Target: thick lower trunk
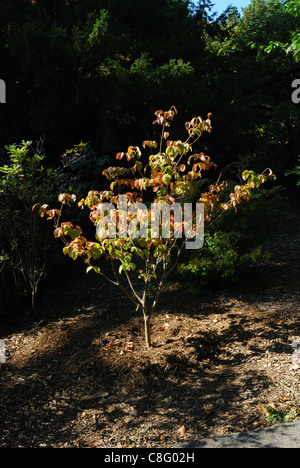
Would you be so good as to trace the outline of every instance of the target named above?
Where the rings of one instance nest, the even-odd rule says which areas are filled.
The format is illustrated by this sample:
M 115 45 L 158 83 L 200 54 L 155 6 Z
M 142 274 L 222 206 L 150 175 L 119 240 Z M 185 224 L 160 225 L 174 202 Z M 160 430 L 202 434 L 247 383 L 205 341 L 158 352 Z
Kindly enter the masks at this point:
M 33 290 L 31 296 L 31 305 L 32 311 L 35 316 L 38 316 L 38 309 L 37 304 L 38 306 L 37 299 L 37 291 L 35 290 Z
M 150 323 L 150 315 L 149 313 L 144 311 L 144 315 L 145 333 L 145 340 L 147 349 L 151 348 L 152 344 L 151 345 L 151 340 Z

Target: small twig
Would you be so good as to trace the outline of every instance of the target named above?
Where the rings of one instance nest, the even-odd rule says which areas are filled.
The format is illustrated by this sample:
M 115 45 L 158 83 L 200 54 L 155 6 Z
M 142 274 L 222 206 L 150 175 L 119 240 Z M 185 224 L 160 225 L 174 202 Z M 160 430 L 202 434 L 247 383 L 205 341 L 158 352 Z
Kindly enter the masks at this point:
M 300 398 L 300 394 L 297 392 L 293 390 L 288 386 L 285 384 L 281 382 L 277 382 L 271 377 L 270 376 L 270 380 L 276 385 L 284 388 L 289 391 L 289 393 L 298 398 L 299 400 Z

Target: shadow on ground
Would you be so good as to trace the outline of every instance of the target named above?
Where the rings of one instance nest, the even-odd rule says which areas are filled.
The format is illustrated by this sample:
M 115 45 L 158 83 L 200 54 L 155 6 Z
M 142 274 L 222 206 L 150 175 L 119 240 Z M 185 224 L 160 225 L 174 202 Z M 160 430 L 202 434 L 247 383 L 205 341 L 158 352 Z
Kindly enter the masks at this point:
M 287 339 L 299 329 L 299 314 L 286 325 L 285 314 L 290 315 L 289 309 L 284 310 L 276 302 L 270 314 L 270 304 L 260 310 L 253 301 L 243 302 L 221 295 L 213 301 L 184 301 L 178 311 L 178 304 L 183 295 L 172 293 L 172 300 L 165 294 L 160 313 L 156 315 L 152 324 L 156 345 L 149 351 L 145 351 L 142 334 L 142 320 L 119 294 L 102 296 L 103 306 L 84 300 L 78 309 L 78 298 L 74 297 L 73 307 L 64 308 L 52 321 L 42 322 L 18 333 L 7 336 L 8 362 L 0 371 L 1 396 L 0 409 L 0 447 L 119 446 L 158 446 L 176 442 L 179 427 L 185 426 L 186 437 L 206 436 L 224 432 L 251 429 L 266 422 L 257 408 L 262 393 L 274 385 L 263 364 L 266 352 L 289 357 L 291 350 Z M 128 341 L 134 342 L 134 352 L 125 351 Z M 166 322 L 169 326 L 159 332 Z

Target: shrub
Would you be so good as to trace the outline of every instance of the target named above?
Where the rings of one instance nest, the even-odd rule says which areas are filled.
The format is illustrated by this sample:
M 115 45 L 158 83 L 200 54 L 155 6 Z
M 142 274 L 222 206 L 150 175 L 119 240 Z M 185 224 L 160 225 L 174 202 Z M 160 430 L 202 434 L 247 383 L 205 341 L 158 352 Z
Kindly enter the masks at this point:
M 70 191 L 75 194 L 78 198 L 82 198 L 93 186 L 95 189 L 100 185 L 101 173 L 104 167 L 108 162 L 110 158 L 106 155 L 101 157 L 94 151 L 92 149 L 89 143 L 80 142 L 79 144 L 74 145 L 74 147 L 66 151 L 61 157 L 61 175 L 59 187 L 59 191 L 62 192 Z
M 272 237 L 275 227 L 279 220 L 285 219 L 290 217 L 290 212 L 288 199 L 284 195 L 284 188 L 281 186 L 267 187 L 261 187 L 253 193 L 248 205 L 241 205 L 237 213 L 230 212 L 220 219 L 220 223 L 216 223 L 218 230 L 225 232 L 234 232 L 240 234 L 240 244 L 242 252 L 247 252 L 251 247 L 255 248 L 262 244 L 265 239 Z
M 178 267 L 176 273 L 180 280 L 185 282 L 185 290 L 197 296 L 207 284 L 227 283 L 236 279 L 238 274 L 252 265 L 266 261 L 270 258 L 270 254 L 263 251 L 263 242 L 274 235 L 274 229 L 279 221 L 291 217 L 287 198 L 283 196 L 284 190 L 280 185 L 273 187 L 261 187 L 253 193 L 248 203 L 240 206 L 238 212 L 231 211 L 226 213 L 212 225 L 210 231 L 206 231 L 204 245 L 201 251 L 194 251 L 186 253 Z
M 269 253 L 262 253 L 262 246 L 260 245 L 246 252 L 241 249 L 240 243 L 242 236 L 240 232 L 227 232 L 217 231 L 213 233 L 206 232 L 204 238 L 204 245 L 201 250 L 197 250 L 183 257 L 182 262 L 178 265 L 176 275 L 185 282 L 185 290 L 194 295 L 198 295 L 208 283 L 214 284 L 220 281 L 223 282 L 234 280 L 240 270 L 261 261 L 265 261 L 269 259 Z
M 296 176 L 297 178 L 296 186 L 300 186 L 300 165 L 297 165 L 291 170 L 286 171 L 286 175 L 289 176 L 289 175 Z M 300 162 L 300 155 L 299 157 L 299 164 Z
M 38 147 L 36 152 L 32 152 L 32 142 L 23 142 L 19 145 L 12 145 L 7 147 L 9 163 L 0 167 L 1 178 L 0 183 L 0 218 L 1 222 L 0 243 L 0 268 L 2 279 L 6 293 L 11 301 L 19 308 L 24 309 L 24 296 L 29 296 L 32 311 L 37 312 L 37 299 L 39 283 L 45 275 L 48 247 L 48 228 L 42 224 L 40 219 L 32 209 L 33 204 L 42 197 L 50 202 L 54 196 L 59 179 L 59 172 L 52 169 L 48 169 L 43 166 L 44 157 Z

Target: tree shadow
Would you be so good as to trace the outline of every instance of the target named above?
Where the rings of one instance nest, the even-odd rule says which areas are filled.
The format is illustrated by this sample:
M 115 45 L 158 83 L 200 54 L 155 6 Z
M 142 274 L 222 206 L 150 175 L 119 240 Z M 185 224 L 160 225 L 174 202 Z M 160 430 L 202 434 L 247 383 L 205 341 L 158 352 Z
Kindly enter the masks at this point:
M 185 353 L 181 355 L 178 351 L 176 341 L 168 348 L 168 343 L 159 351 L 165 358 L 157 359 L 157 349 L 153 350 L 156 359 L 147 359 L 137 364 L 133 358 L 126 358 L 124 362 L 107 360 L 105 353 L 99 353 L 99 345 L 93 341 L 101 334 L 114 333 L 125 322 L 124 317 L 131 306 L 124 303 L 122 313 L 115 315 L 113 324 L 110 315 L 115 311 L 112 304 L 102 313 L 83 315 L 79 321 L 67 327 L 62 342 L 44 353 L 30 357 L 22 367 L 8 365 L 0 375 L 2 397 L 0 418 L 2 430 L 0 445 L 14 447 L 56 446 L 60 444 L 76 445 L 76 440 L 84 435 L 101 439 L 116 425 L 122 426 L 122 433 L 135 434 L 149 426 L 154 433 L 171 432 L 184 423 L 196 427 L 205 434 L 231 414 L 231 423 L 239 427 L 240 423 L 239 411 L 241 387 L 248 390 L 248 398 L 255 398 L 260 390 L 270 385 L 270 381 L 263 373 L 259 374 L 250 370 L 241 378 L 239 365 L 244 356 L 238 354 L 221 358 L 221 346 L 235 339 L 245 340 L 249 335 L 240 325 L 234 324 L 218 336 L 204 331 L 193 333 L 185 340 Z
M 81 280 L 68 294 L 64 294 L 64 285 L 58 298 L 49 294 L 49 301 L 42 322 L 18 329 L 33 337 L 45 329 L 50 330 L 59 325 L 61 340 L 56 341 L 18 363 L 12 358 L 0 372 L 1 398 L 0 403 L 1 447 L 76 446 L 78 439 L 89 445 L 93 439 L 97 445 L 119 443 L 116 434 L 122 435 L 124 444 L 147 438 L 150 445 L 159 446 L 161 434 L 176 437 L 176 431 L 181 426 L 192 427 L 194 435 L 206 437 L 218 427 L 232 426 L 236 431 L 251 427 L 251 421 L 262 422 L 255 406 L 262 391 L 272 386 L 273 382 L 264 370 L 244 366 L 249 357 L 264 356 L 266 351 L 291 355 L 289 337 L 299 331 L 299 309 L 294 311 L 295 319 L 291 321 L 279 320 L 279 315 L 289 317 L 291 313 L 290 306 L 281 298 L 286 281 L 274 293 L 272 281 L 270 292 L 243 294 L 239 291 L 217 294 L 212 302 L 209 296 L 193 299 L 184 297 L 181 291 L 163 292 L 160 311 L 156 314 L 163 318 L 170 309 L 183 318 L 195 318 L 199 323 L 208 322 L 214 317 L 227 318 L 226 326 L 215 331 L 207 326 L 193 330 L 185 336 L 175 335 L 149 352 L 147 357 L 139 347 L 140 359 L 127 355 L 121 358 L 114 348 L 109 348 L 112 337 L 120 338 L 121 334 L 138 336 L 142 332 L 139 328 L 139 314 L 120 292 L 95 278 L 82 279 L 82 273 L 78 269 L 78 276 L 66 278 L 66 282 Z M 246 313 L 240 315 L 225 298 L 239 300 Z M 246 346 L 249 354 L 242 352 Z M 255 313 L 248 313 L 250 309 L 255 309 Z M 49 333 L 50 340 L 56 335 Z M 230 347 L 235 344 L 234 353 Z

